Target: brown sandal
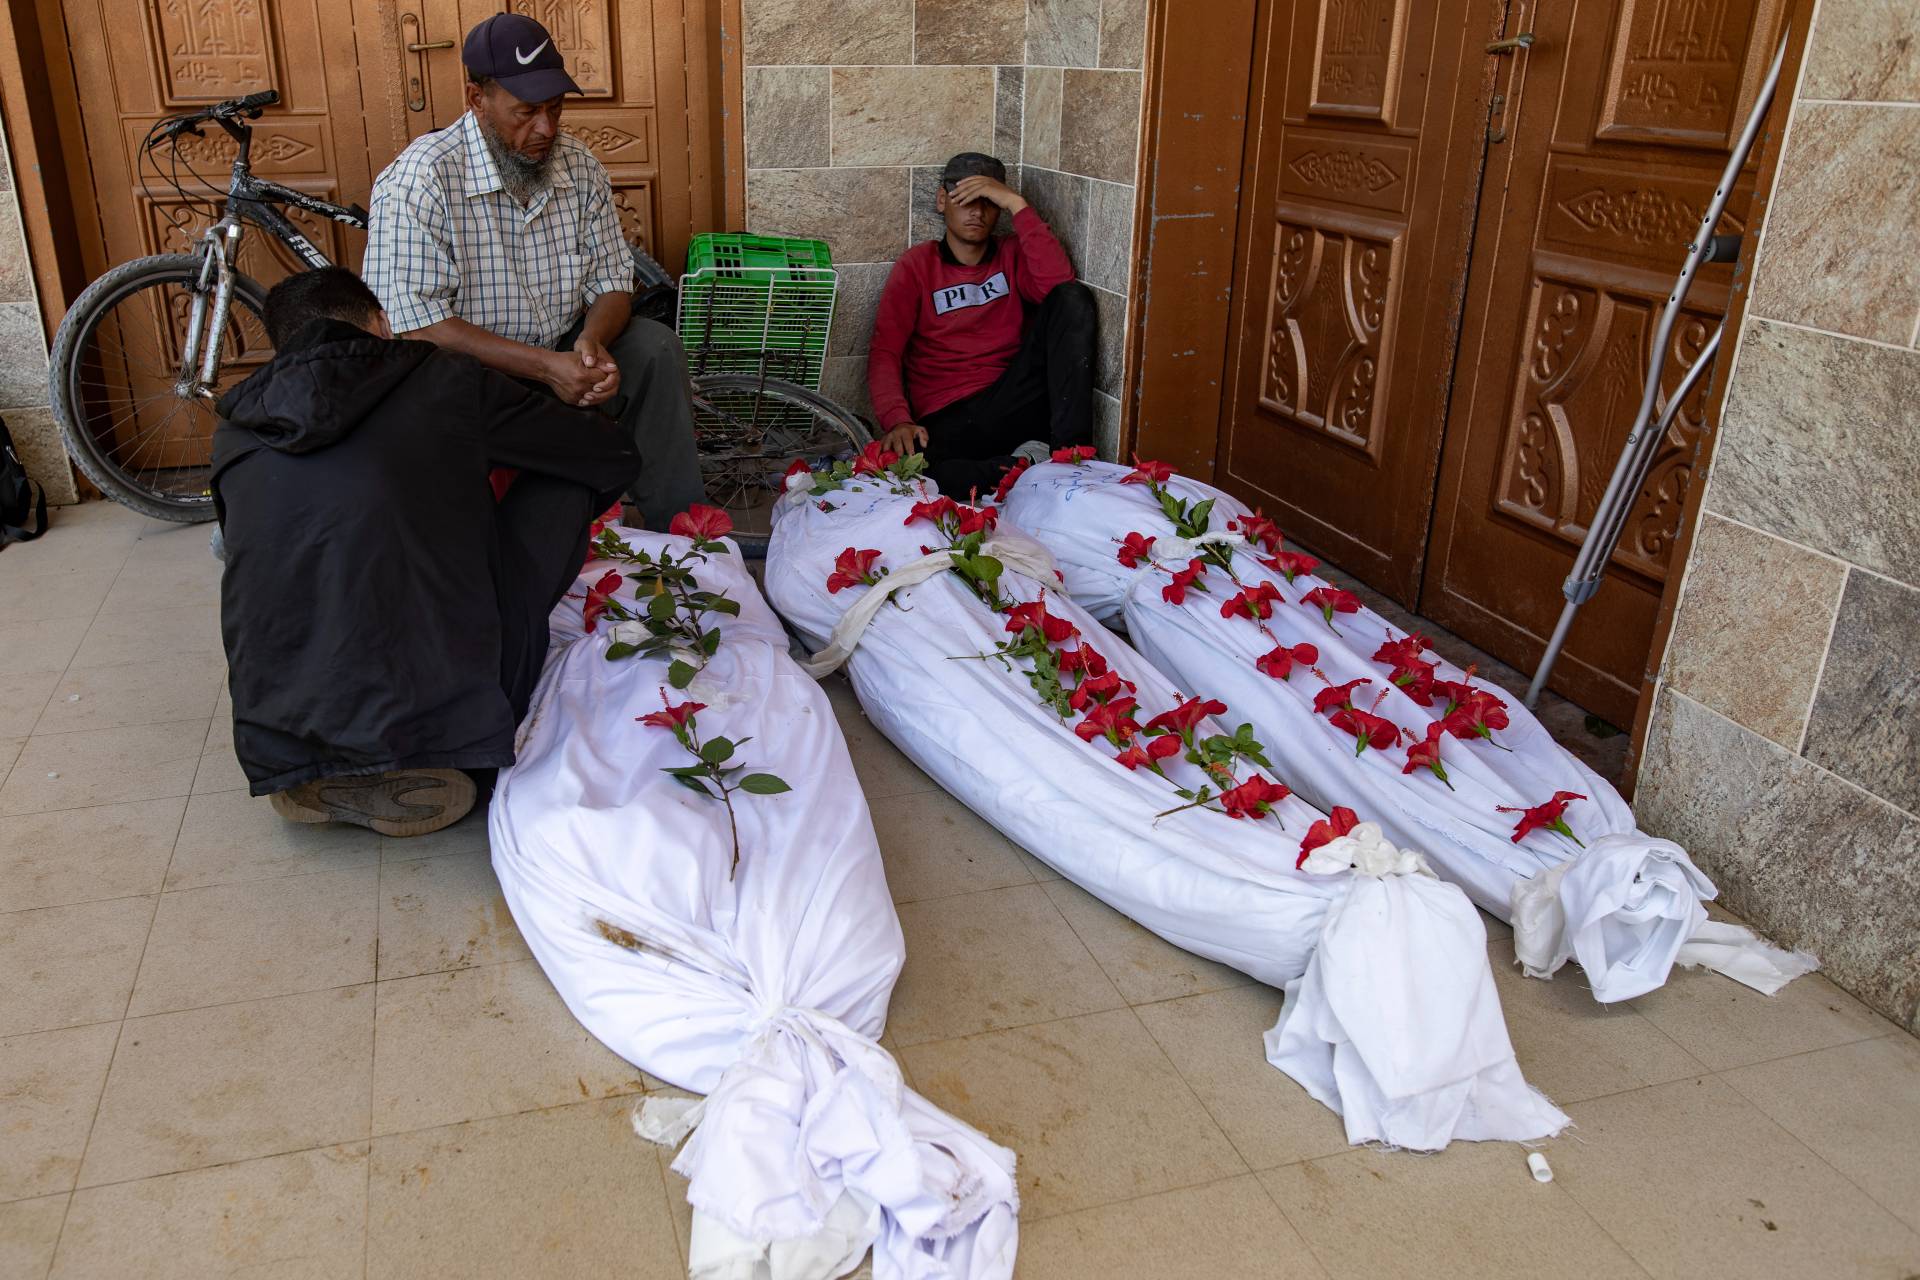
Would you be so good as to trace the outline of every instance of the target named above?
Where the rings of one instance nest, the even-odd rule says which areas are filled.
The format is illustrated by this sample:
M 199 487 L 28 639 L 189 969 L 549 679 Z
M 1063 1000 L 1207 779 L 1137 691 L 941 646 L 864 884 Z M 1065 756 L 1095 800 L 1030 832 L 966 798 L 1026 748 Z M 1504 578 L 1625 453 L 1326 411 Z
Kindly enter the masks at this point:
M 426 834 L 454 824 L 472 809 L 477 791 L 469 775 L 454 769 L 414 769 L 367 775 L 321 778 L 274 794 L 271 798 L 273 809 L 285 819 L 302 823 L 345 822 L 363 826 L 390 837 L 405 837 Z

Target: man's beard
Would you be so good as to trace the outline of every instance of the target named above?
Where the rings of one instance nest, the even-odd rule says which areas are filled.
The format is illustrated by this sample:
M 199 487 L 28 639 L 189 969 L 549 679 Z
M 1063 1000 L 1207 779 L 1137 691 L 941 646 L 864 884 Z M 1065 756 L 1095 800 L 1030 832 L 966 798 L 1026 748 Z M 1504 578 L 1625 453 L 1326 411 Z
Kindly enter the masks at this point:
M 556 150 L 550 146 L 545 155 L 537 159 L 512 148 L 498 130 L 488 120 L 476 114 L 480 131 L 499 172 L 504 188 L 516 202 L 525 205 L 547 185 Z

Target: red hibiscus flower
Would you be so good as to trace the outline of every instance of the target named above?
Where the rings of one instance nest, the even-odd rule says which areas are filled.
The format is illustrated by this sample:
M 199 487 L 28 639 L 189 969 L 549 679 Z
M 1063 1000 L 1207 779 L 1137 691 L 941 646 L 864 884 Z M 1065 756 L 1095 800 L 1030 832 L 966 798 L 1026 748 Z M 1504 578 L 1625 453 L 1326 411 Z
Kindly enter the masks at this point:
M 1055 450 L 1051 455 L 1051 462 L 1073 465 L 1077 465 L 1095 457 L 1096 451 L 1092 446 L 1076 446 Z
M 856 585 L 872 585 L 879 580 L 873 569 L 874 563 L 882 553 L 876 549 L 857 550 L 849 546 L 837 557 L 834 570 L 827 580 L 827 590 L 831 594 Z
M 1030 627 L 1037 629 L 1049 645 L 1059 644 L 1079 633 L 1077 627 L 1068 620 L 1049 615 L 1043 599 L 1013 606 L 1006 611 L 1006 630 L 1017 636 Z
M 1279 592 L 1271 582 L 1264 581 L 1253 587 L 1245 588 L 1223 604 L 1220 615 L 1224 618 L 1239 616 L 1262 620 L 1272 617 L 1272 605 L 1276 602 L 1285 603 Z
M 984 533 L 996 527 L 998 514 L 997 509 L 990 507 L 984 508 L 956 505 L 955 513 L 958 517 L 957 534 L 962 537 L 974 533 Z
M 1127 568 L 1136 568 L 1142 561 L 1150 559 L 1151 549 L 1157 540 L 1154 536 L 1143 537 L 1139 532 L 1129 532 L 1122 542 L 1117 555 L 1119 562 Z
M 1374 653 L 1373 660 L 1395 668 L 1409 667 L 1423 661 L 1420 654 L 1433 648 L 1431 641 L 1421 633 L 1415 632 L 1396 640 L 1388 639 Z
M 1150 720 L 1146 726 L 1148 734 L 1167 733 L 1176 733 L 1184 736 L 1192 733 L 1206 717 L 1226 714 L 1228 707 L 1218 700 L 1195 697 L 1179 704 L 1174 708 Z
M 910 510 L 909 517 L 902 523 L 909 525 L 918 520 L 924 520 L 937 526 L 941 525 L 948 517 L 956 515 L 960 509 L 953 499 L 943 495 L 930 500 L 915 503 Z
M 1370 746 L 1380 750 L 1392 746 L 1398 741 L 1400 730 L 1394 723 L 1374 713 L 1347 706 L 1335 710 L 1329 719 L 1333 725 L 1355 736 L 1357 741 L 1356 757 Z
M 1142 461 L 1135 457 L 1135 469 L 1122 479 L 1120 483 L 1133 484 L 1164 485 L 1176 472 L 1169 464 L 1156 461 Z
M 1159 761 L 1180 751 L 1183 745 L 1178 738 L 1171 736 L 1160 736 L 1147 741 L 1144 746 L 1138 740 L 1132 743 L 1116 757 L 1119 763 L 1131 770 L 1144 766 L 1160 773 Z
M 1174 572 L 1172 582 L 1162 590 L 1163 599 L 1172 604 L 1178 605 L 1184 603 L 1187 589 L 1206 590 L 1202 581 L 1205 571 L 1205 562 L 1199 558 L 1193 558 L 1185 568 Z
M 1441 759 L 1441 744 L 1445 736 L 1444 726 L 1439 722 L 1430 724 L 1425 739 L 1410 745 L 1407 750 L 1407 761 L 1402 770 L 1403 774 L 1411 774 L 1417 769 L 1423 767 L 1431 769 L 1435 776 L 1451 789 L 1451 784 Z
M 1454 736 L 1464 739 L 1479 737 L 1491 739 L 1492 730 L 1507 728 L 1509 723 L 1506 705 L 1502 700 L 1483 690 L 1469 689 L 1461 702 L 1443 718 L 1442 723 Z
M 1358 686 L 1373 683 L 1369 678 L 1357 678 L 1340 685 L 1332 685 L 1319 691 L 1315 696 L 1314 709 L 1316 713 L 1324 714 L 1335 708 L 1350 706 L 1352 690 Z
M 1090 677 L 1104 675 L 1108 670 L 1108 665 L 1102 654 L 1083 643 L 1071 650 L 1063 650 L 1057 656 L 1058 668 L 1061 674 L 1083 673 Z
M 621 502 L 617 501 L 591 523 L 589 533 L 589 543 L 597 541 L 605 528 L 620 523 L 624 515 Z M 590 547 L 588 557 L 589 563 L 594 556 Z
M 662 691 L 663 710 L 636 717 L 639 722 L 650 726 L 668 729 L 683 738 L 698 711 L 706 709 L 706 704 L 690 701 L 675 705 L 666 703 L 664 689 Z
M 1140 730 L 1133 718 L 1137 705 L 1134 699 L 1127 697 L 1097 704 L 1087 709 L 1083 718 L 1075 727 L 1076 734 L 1086 742 L 1098 737 L 1105 736 L 1116 745 L 1124 745 Z
M 1239 785 L 1222 792 L 1219 798 L 1227 814 L 1236 819 L 1246 818 L 1257 819 L 1270 813 L 1275 806 L 1291 794 L 1290 788 L 1284 784 L 1271 781 L 1255 774 Z
M 1289 648 L 1283 645 L 1256 659 L 1254 664 L 1262 673 L 1279 680 L 1289 680 L 1291 671 L 1296 665 L 1309 666 L 1318 661 L 1319 654 L 1316 647 L 1307 643 L 1300 643 Z
M 998 504 L 1004 504 L 1018 480 L 1033 464 L 1030 459 L 1022 458 L 1017 460 L 1003 474 L 998 483 L 994 495 L 994 501 Z
M 1497 812 L 1522 814 L 1510 839 L 1516 844 L 1534 830 L 1549 830 L 1567 837 L 1584 849 L 1584 844 L 1574 834 L 1563 818 L 1569 801 L 1588 799 L 1583 795 L 1566 791 L 1557 791 L 1549 801 L 1527 808 L 1496 806 Z
M 1124 690 L 1131 692 L 1135 687 L 1129 682 L 1124 680 L 1117 672 L 1104 671 L 1098 675 L 1082 680 L 1069 696 L 1069 706 L 1076 711 L 1084 710 L 1090 702 L 1105 701 Z
M 1435 666 L 1422 662 L 1415 662 L 1409 665 L 1396 667 L 1390 677 L 1392 683 L 1408 695 L 1413 701 L 1422 706 L 1432 706 L 1435 680 Z
M 1272 557 L 1263 559 L 1260 562 L 1274 572 L 1282 574 L 1291 585 L 1297 574 L 1312 572 L 1320 563 L 1315 557 L 1302 553 L 1281 550 L 1275 553 Z
M 1283 542 L 1282 532 L 1273 520 L 1256 511 L 1250 515 L 1229 520 L 1228 529 L 1239 531 L 1251 544 L 1264 545 L 1268 550 L 1277 550 Z
M 1335 612 L 1348 614 L 1357 613 L 1360 607 L 1360 600 L 1350 592 L 1336 587 L 1320 586 L 1305 593 L 1299 603 L 1319 609 L 1330 628 L 1338 634 L 1337 628 L 1332 628 L 1332 619 Z
M 879 442 L 869 442 L 853 464 L 854 475 L 879 475 L 899 461 L 900 455 L 893 451 L 884 449 Z
M 1300 867 L 1312 851 L 1331 842 L 1335 838 L 1350 834 L 1359 821 L 1357 814 L 1351 809 L 1344 807 L 1335 807 L 1327 819 L 1316 820 L 1309 828 L 1301 843 L 1296 868 Z
M 715 541 L 732 531 L 734 526 L 727 512 L 719 508 L 704 504 L 693 504 L 688 510 L 672 517 L 669 527 L 669 534 L 690 537 L 699 542 Z
M 609 571 L 587 591 L 583 611 L 586 632 L 593 632 L 596 628 L 598 619 L 605 613 L 615 593 L 625 580 L 622 574 L 617 571 Z

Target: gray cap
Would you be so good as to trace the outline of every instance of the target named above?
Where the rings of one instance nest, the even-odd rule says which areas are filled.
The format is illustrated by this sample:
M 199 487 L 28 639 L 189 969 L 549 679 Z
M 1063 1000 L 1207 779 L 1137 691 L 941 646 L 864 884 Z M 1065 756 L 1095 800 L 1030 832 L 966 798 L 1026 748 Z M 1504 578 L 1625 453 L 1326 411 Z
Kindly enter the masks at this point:
M 970 176 L 983 175 L 1002 183 L 1006 182 L 1007 172 L 1005 165 L 996 157 L 976 152 L 964 152 L 954 156 L 947 161 L 940 178 L 940 186 L 949 188 L 962 179 Z

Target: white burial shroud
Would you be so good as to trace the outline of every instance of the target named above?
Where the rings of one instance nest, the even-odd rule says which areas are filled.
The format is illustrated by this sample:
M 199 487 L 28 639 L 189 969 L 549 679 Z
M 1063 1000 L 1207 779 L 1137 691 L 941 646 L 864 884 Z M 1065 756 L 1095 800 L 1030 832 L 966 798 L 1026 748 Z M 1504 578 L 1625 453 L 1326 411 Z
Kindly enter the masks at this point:
M 769 600 L 815 650 L 851 651 L 845 666 L 866 715 L 921 768 L 1000 831 L 1087 890 L 1169 941 L 1287 990 L 1283 1017 L 1266 1038 L 1269 1059 L 1344 1118 L 1349 1139 L 1431 1151 L 1457 1139 L 1529 1140 L 1556 1133 L 1567 1118 L 1524 1081 L 1514 1057 L 1490 971 L 1481 919 L 1460 892 L 1417 870 L 1420 860 L 1348 839 L 1315 852 L 1331 875 L 1295 870 L 1300 840 L 1319 813 L 1291 797 L 1258 822 L 1195 809 L 1157 818 L 1181 803 L 1167 781 L 1120 766 L 1105 742 L 1088 743 L 1034 694 L 1023 673 L 978 657 L 1006 641 L 1005 624 L 939 558 L 929 567 L 920 547 L 943 539 L 926 523 L 905 524 L 913 501 L 868 480 L 816 499 L 792 492 L 777 505 L 766 576 Z M 1057 591 L 1046 595 L 1048 611 L 1073 622 L 1137 691 L 1141 724 L 1181 701 L 1169 681 Z M 985 549 L 1009 566 L 1000 584 L 1007 595 L 1033 601 L 1054 580 L 1043 549 L 1015 532 L 1003 531 Z M 880 586 L 826 591 L 835 560 L 848 547 L 879 550 L 891 576 Z M 868 616 L 859 602 L 885 589 L 893 594 L 856 636 L 841 620 Z M 1200 772 L 1176 757 L 1168 773 L 1197 786 Z
M 1162 598 L 1171 575 L 1159 568 L 1122 566 L 1116 555 L 1127 533 L 1155 537 L 1154 558 L 1182 567 L 1199 549 L 1178 544 L 1172 524 L 1144 484 L 1121 483 L 1132 468 L 1093 462 L 1036 465 L 1019 478 L 1002 508 L 1002 518 L 1032 535 L 1054 554 L 1074 599 L 1104 621 L 1121 619 L 1139 651 L 1181 686 L 1205 687 L 1253 724 L 1282 777 L 1320 807 L 1347 806 L 1379 822 L 1391 841 L 1422 849 L 1442 875 L 1515 929 L 1515 954 L 1530 975 L 1547 978 L 1571 957 L 1582 965 L 1597 1001 L 1637 997 L 1664 984 L 1673 963 L 1707 965 L 1769 994 L 1816 965 L 1813 957 L 1772 947 L 1741 926 L 1709 920 L 1702 904 L 1717 891 L 1679 845 L 1639 832 L 1631 809 L 1613 787 L 1558 744 L 1517 698 L 1505 696 L 1510 724 L 1490 741 L 1445 736 L 1440 754 L 1452 788 L 1423 766 L 1405 774 L 1409 741 L 1356 755 L 1357 740 L 1313 709 L 1314 696 L 1327 685 L 1303 666 L 1281 681 L 1259 671 L 1254 661 L 1276 647 L 1310 643 L 1330 684 L 1369 678 L 1356 692 L 1356 706 L 1371 707 L 1379 691 L 1389 691 L 1375 711 L 1421 739 L 1447 709 L 1444 696 L 1424 707 L 1391 683 L 1389 666 L 1372 658 L 1383 643 L 1403 636 L 1368 608 L 1328 620 L 1300 598 L 1326 580 L 1302 573 L 1290 584 L 1227 526 L 1250 513 L 1245 505 L 1208 484 L 1176 475 L 1165 488 L 1179 500 L 1212 501 L 1209 537 L 1234 548 L 1233 568 L 1247 586 L 1270 581 L 1282 595 L 1264 633 L 1247 617 L 1222 617 L 1222 603 L 1240 589 L 1217 567 L 1178 605 Z M 1541 829 L 1514 843 L 1515 810 L 1547 802 L 1562 790 L 1586 797 L 1565 809 L 1565 821 L 1586 848 Z M 1463 671 L 1429 652 L 1441 679 L 1462 680 Z
M 648 1099 L 635 1121 L 643 1136 L 670 1143 L 697 1124 L 673 1167 L 689 1178 L 694 1215 L 689 1273 L 698 1280 L 826 1280 L 851 1272 L 871 1245 L 879 1280 L 1005 1280 L 1012 1272 L 1017 1233 L 1013 1155 L 905 1087 L 893 1058 L 876 1043 L 905 953 L 866 804 L 828 700 L 790 658 L 787 638 L 735 554 L 715 555 L 696 574 L 703 589 L 723 591 L 742 605 L 738 619 L 716 616 L 725 639 L 686 695 L 708 705 L 696 722 L 702 739 L 746 740 L 734 759 L 787 780 L 788 794 L 735 796 L 742 860 L 729 882 L 732 847 L 725 807 L 680 786 L 661 770 L 690 763 L 670 731 L 635 722 L 661 706 L 667 664 L 655 659 L 605 659 L 611 624 L 585 635 L 579 598 L 564 599 L 553 615 L 554 646 L 522 731 L 517 764 L 501 773 L 489 816 L 494 866 L 520 931 L 574 1015 L 600 1040 L 633 1064 L 705 1100 Z M 684 552 L 688 540 L 618 529 L 636 550 Z M 614 565 L 595 560 L 583 572 L 582 591 Z

